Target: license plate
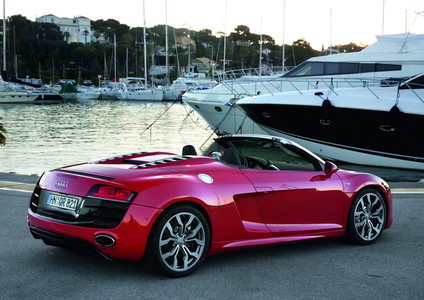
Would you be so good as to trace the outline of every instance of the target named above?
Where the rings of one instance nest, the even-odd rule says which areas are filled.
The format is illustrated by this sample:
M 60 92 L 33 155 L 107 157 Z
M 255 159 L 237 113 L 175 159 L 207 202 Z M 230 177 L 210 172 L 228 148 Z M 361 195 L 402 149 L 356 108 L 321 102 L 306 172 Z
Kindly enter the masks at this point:
M 60 195 L 52 194 L 50 194 L 47 200 L 46 204 L 54 207 L 63 209 L 73 211 L 75 212 L 78 206 L 79 199 Z

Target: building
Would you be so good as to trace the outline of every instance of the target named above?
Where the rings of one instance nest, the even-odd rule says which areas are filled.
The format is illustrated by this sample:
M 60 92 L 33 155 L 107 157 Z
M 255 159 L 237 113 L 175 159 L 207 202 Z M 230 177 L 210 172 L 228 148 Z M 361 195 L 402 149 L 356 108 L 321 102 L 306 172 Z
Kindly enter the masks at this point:
M 196 45 L 195 41 L 192 39 L 186 36 L 177 36 L 176 39 L 176 43 L 175 41 L 176 46 L 179 46 L 183 48 L 184 49 L 186 49 L 190 47 L 193 51 L 195 51 Z
M 93 37 L 93 32 L 91 28 L 91 20 L 85 17 L 81 16 L 73 18 L 60 18 L 54 15 L 50 14 L 35 19 L 37 23 L 49 23 L 56 24 L 64 35 L 64 38 L 67 43 L 81 43 L 85 44 L 90 43 Z
M 190 64 L 195 68 L 198 73 L 203 73 L 208 74 L 211 70 L 211 61 L 210 59 L 205 57 L 200 57 L 202 58 L 197 58 Z

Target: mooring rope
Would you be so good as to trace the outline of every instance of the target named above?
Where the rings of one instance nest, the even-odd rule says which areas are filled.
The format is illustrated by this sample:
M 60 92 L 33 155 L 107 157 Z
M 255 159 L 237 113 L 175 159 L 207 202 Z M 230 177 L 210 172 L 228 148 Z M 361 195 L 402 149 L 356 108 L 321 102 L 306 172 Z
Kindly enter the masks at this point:
M 160 120 L 163 115 L 168 112 L 171 107 L 177 102 L 178 102 L 178 100 L 174 100 L 174 101 L 164 112 L 149 125 L 145 130 L 140 133 L 140 135 L 143 135 L 147 130 L 151 129 L 151 128 L 156 122 Z

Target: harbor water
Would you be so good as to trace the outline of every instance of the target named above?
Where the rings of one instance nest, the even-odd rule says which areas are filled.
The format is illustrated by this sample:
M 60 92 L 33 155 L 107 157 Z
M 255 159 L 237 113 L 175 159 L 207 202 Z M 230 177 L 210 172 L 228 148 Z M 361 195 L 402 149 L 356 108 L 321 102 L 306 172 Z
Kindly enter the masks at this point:
M 180 154 L 183 146 L 190 143 L 201 153 L 202 149 L 207 149 L 215 136 L 204 120 L 195 113 L 190 113 L 189 107 L 181 103 L 162 102 L 91 101 L 87 102 L 66 103 L 54 105 L 19 105 L 13 104 L 0 106 L 0 116 L 6 130 L 6 145 L 0 148 L 0 172 L 15 172 L 21 174 L 40 174 L 46 170 L 77 163 L 93 161 L 113 156 L 142 151 L 165 151 Z
M 12 104 L 0 105 L 0 116 L 6 130 L 6 145 L 0 148 L 0 173 L 14 173 L 28 175 L 41 175 L 44 171 L 67 165 L 94 161 L 118 155 L 144 151 L 165 151 L 177 154 L 181 154 L 182 147 L 187 144 L 193 145 L 200 154 L 207 154 L 211 149 L 215 135 L 202 118 L 201 118 L 186 105 L 178 102 L 137 102 L 115 101 L 89 101 L 52 105 Z M 341 162 L 336 162 L 339 167 L 365 172 L 373 173 L 389 181 L 406 182 L 424 182 L 424 171 L 404 170 L 345 164 Z

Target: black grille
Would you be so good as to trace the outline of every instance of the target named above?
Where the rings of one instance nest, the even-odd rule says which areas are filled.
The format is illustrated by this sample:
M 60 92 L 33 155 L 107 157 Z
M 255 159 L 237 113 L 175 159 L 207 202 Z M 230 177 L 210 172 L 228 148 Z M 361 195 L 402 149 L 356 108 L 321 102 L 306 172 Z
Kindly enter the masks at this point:
M 190 156 L 175 156 L 177 157 L 172 157 L 164 159 L 151 162 L 147 163 L 142 163 L 135 166 L 131 167 L 132 169 L 136 169 L 149 167 L 163 164 L 173 162 L 188 159 L 193 157 Z
M 30 202 L 30 208 L 32 212 L 36 213 L 38 209 L 39 201 L 42 189 L 38 186 L 36 186 L 32 195 Z
M 122 221 L 131 203 L 92 198 L 85 198 L 84 203 L 78 216 L 73 215 L 64 211 L 60 211 L 49 209 L 49 206 L 45 204 L 48 192 L 39 189 L 36 194 L 35 190 L 30 203 L 30 208 L 32 211 L 40 216 L 51 218 L 62 222 L 79 226 L 95 228 L 113 228 L 118 226 Z

